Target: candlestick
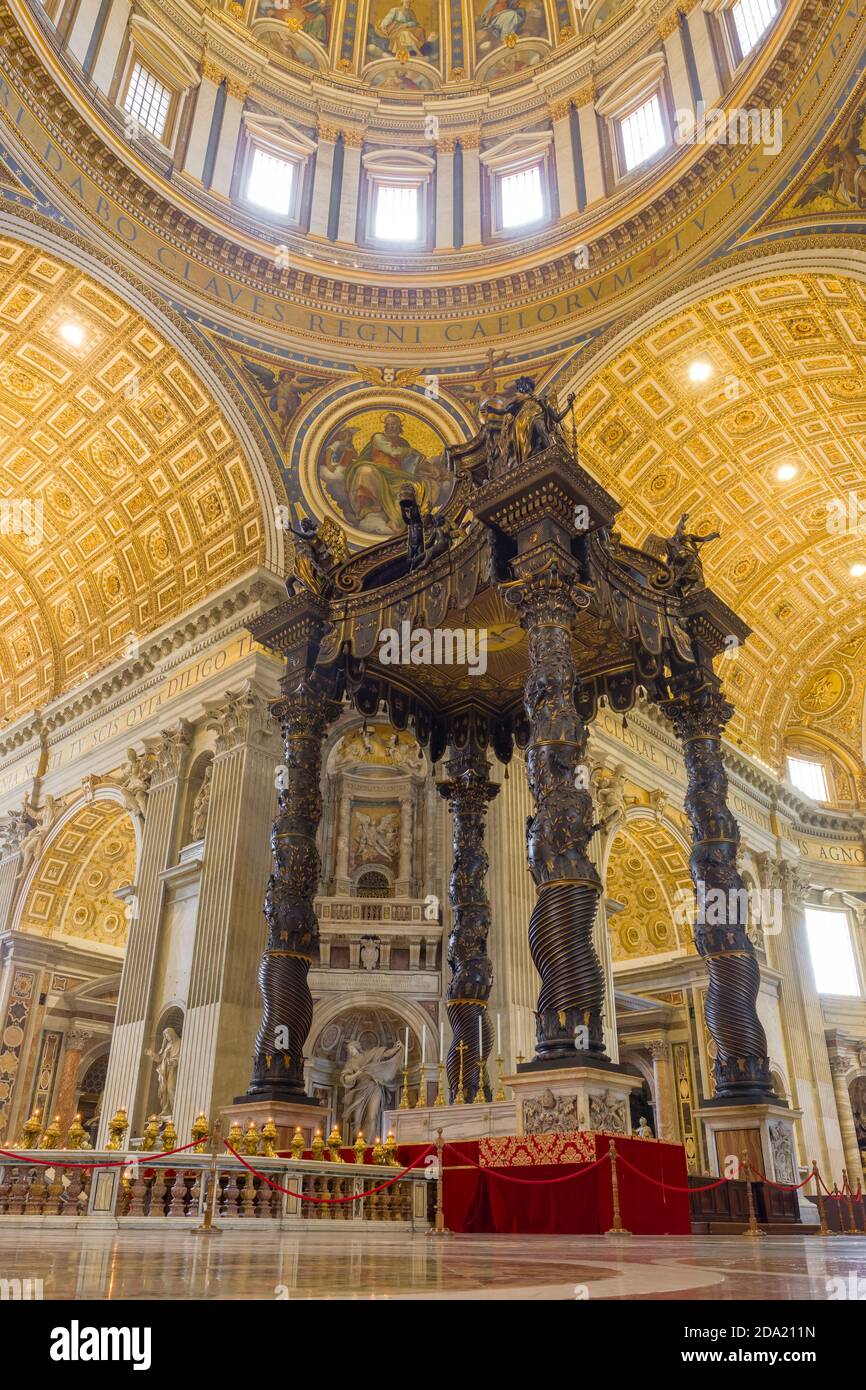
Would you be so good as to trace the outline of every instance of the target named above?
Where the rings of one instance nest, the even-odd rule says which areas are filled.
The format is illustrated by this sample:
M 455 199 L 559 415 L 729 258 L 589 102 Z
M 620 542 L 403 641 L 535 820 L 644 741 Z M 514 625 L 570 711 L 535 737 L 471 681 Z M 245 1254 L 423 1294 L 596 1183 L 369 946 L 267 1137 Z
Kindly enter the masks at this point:
M 473 1104 L 486 1103 L 486 1097 L 484 1089 L 484 1066 L 483 1057 L 479 1057 L 479 1066 L 478 1085 L 476 1093 L 473 1099 Z
M 419 1108 L 426 1107 L 427 1103 L 426 1094 L 426 1084 L 423 1063 L 419 1071 L 418 1096 L 415 1108 Z
M 437 1107 L 445 1105 L 445 1100 L 443 1083 L 444 1067 L 444 1063 L 441 1062 L 437 1064 L 438 1081 L 437 1088 L 437 1093 L 434 1104 Z
M 403 1072 L 403 1082 L 401 1098 L 399 1108 L 401 1109 L 409 1109 L 410 1105 L 408 1085 L 408 1067 L 404 1065 Z
M 496 1059 L 498 1072 L 497 1081 L 497 1086 L 494 1098 L 495 1101 L 506 1101 L 506 1096 L 502 1081 L 502 1073 L 503 1057 L 499 1054 Z
M 462 1040 L 457 1044 L 457 1049 L 459 1061 L 458 1082 L 458 1088 L 454 1100 L 454 1104 L 466 1104 L 466 1099 L 463 1084 L 463 1054 L 466 1049 L 466 1045 Z

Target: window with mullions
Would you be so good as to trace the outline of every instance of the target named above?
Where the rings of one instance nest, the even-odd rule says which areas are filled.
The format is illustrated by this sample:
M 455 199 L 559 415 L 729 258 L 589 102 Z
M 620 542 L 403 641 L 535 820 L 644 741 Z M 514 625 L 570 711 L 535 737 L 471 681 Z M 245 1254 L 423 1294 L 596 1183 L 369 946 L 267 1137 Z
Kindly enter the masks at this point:
M 159 141 L 165 129 L 171 97 L 170 91 L 150 72 L 139 63 L 135 63 L 124 103 L 124 111 L 140 124 Z
M 743 58 L 756 46 L 778 13 L 776 0 L 737 0 L 731 11 L 735 30 Z
M 256 148 L 253 153 L 247 185 L 246 196 L 249 201 L 266 210 L 281 216 L 288 216 L 291 209 L 296 171 L 295 164 L 291 161 L 272 154 L 260 148 Z
M 376 183 L 373 228 L 373 235 L 378 240 L 406 243 L 417 242 L 420 237 L 419 210 L 419 190 L 417 185 Z
M 668 141 L 658 94 L 655 94 L 620 121 L 620 131 L 625 171 L 629 173 L 664 148 Z
M 805 912 L 807 937 L 817 993 L 859 997 L 860 989 L 848 918 L 845 912 L 807 906 Z
M 824 766 L 820 762 L 792 756 L 787 756 L 788 776 L 793 786 L 811 799 L 825 802 L 829 800 L 829 794 Z

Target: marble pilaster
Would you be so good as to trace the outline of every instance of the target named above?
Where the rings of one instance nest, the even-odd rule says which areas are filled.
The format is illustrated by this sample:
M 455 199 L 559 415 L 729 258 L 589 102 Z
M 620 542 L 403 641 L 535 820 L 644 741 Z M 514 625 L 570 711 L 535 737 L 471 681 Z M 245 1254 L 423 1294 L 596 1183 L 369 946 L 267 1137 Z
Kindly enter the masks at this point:
M 226 98 L 223 110 L 211 187 L 212 191 L 225 197 L 230 195 L 244 106 L 248 90 L 246 84 L 230 75 L 226 80 Z
M 108 1120 L 120 1106 L 126 1106 L 133 1134 L 141 1129 L 151 1062 L 143 1053 L 148 1043 L 148 1028 L 153 1026 L 151 992 L 158 951 L 163 907 L 163 886 L 159 873 L 169 867 L 181 805 L 185 764 L 192 731 L 187 721 L 182 719 L 172 728 L 161 733 L 154 749 L 156 764 L 148 795 L 147 810 L 136 877 L 136 896 L 122 973 L 97 1143 L 102 1146 L 108 1139 Z
M 111 6 L 91 74 L 93 81 L 100 90 L 108 94 L 126 33 L 131 7 L 128 0 L 112 0 Z
M 218 88 L 222 78 L 221 74 L 209 60 L 205 59 L 202 64 L 202 75 L 195 99 L 195 105 L 184 160 L 184 173 L 200 182 L 203 175 Z
M 317 126 L 317 143 L 309 228 L 311 237 L 327 238 L 335 149 L 338 133 L 336 129 L 319 122 Z
M 558 103 L 551 111 L 560 216 L 565 217 L 577 212 L 578 207 L 576 178 L 571 133 L 570 114 L 571 102 Z
M 261 1012 L 257 973 L 264 932 L 261 898 L 269 867 L 269 831 L 276 801 L 275 770 L 279 760 L 279 744 L 264 696 L 250 686 L 209 707 L 209 725 L 216 737 L 187 1011 L 184 1024 L 173 1119 L 180 1135 L 185 1136 L 200 1109 L 213 1118 L 220 1106 L 244 1089 L 248 1079 L 253 1041 Z

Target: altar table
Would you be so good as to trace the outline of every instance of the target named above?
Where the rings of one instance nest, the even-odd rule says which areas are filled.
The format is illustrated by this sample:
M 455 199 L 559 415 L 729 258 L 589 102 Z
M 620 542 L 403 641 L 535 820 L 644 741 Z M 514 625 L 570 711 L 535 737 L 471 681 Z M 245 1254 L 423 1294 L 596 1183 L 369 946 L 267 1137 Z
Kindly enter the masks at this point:
M 613 1136 L 618 1155 L 640 1171 L 634 1172 L 619 1161 L 617 1167 L 622 1226 L 634 1234 L 689 1234 L 691 1229 L 686 1162 L 683 1145 L 583 1131 L 573 1133 L 504 1137 L 446 1143 L 444 1151 L 444 1217 L 448 1230 L 467 1233 L 598 1234 L 607 1232 L 613 1224 L 611 1165 L 609 1159 L 588 1172 L 588 1166 L 607 1152 Z M 409 1164 L 424 1145 L 401 1145 L 398 1151 L 401 1164 Z M 656 1185 L 660 1181 L 685 1190 L 677 1192 Z

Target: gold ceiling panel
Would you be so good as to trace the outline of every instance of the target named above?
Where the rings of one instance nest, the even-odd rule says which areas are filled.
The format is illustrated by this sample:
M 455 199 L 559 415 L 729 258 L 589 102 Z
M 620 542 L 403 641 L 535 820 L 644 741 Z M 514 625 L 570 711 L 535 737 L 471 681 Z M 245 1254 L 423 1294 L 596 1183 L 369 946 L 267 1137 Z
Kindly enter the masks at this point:
M 698 532 L 719 530 L 723 537 L 702 552 L 707 583 L 753 628 L 753 637 L 720 668 L 737 709 L 731 736 L 774 766 L 780 766 L 787 727 L 795 720 L 800 693 L 830 654 L 866 629 L 866 579 L 851 577 L 851 565 L 866 560 L 866 527 L 833 532 L 830 520 L 850 496 L 866 499 L 866 286 L 837 276 L 795 275 L 758 280 L 705 298 L 651 329 L 598 372 L 583 390 L 580 408 L 582 461 L 624 506 L 617 523 L 626 542 L 643 545 L 651 533 L 670 535 L 684 510 Z M 698 358 L 711 364 L 711 376 L 701 383 L 690 380 L 689 369 Z M 798 470 L 791 481 L 779 482 L 776 469 L 789 463 Z
M 218 407 L 174 349 L 136 311 L 84 274 L 31 248 L 0 240 L 0 721 L 7 721 L 53 698 L 126 651 L 132 643 L 257 563 L 263 555 L 262 519 L 253 482 L 236 439 Z

